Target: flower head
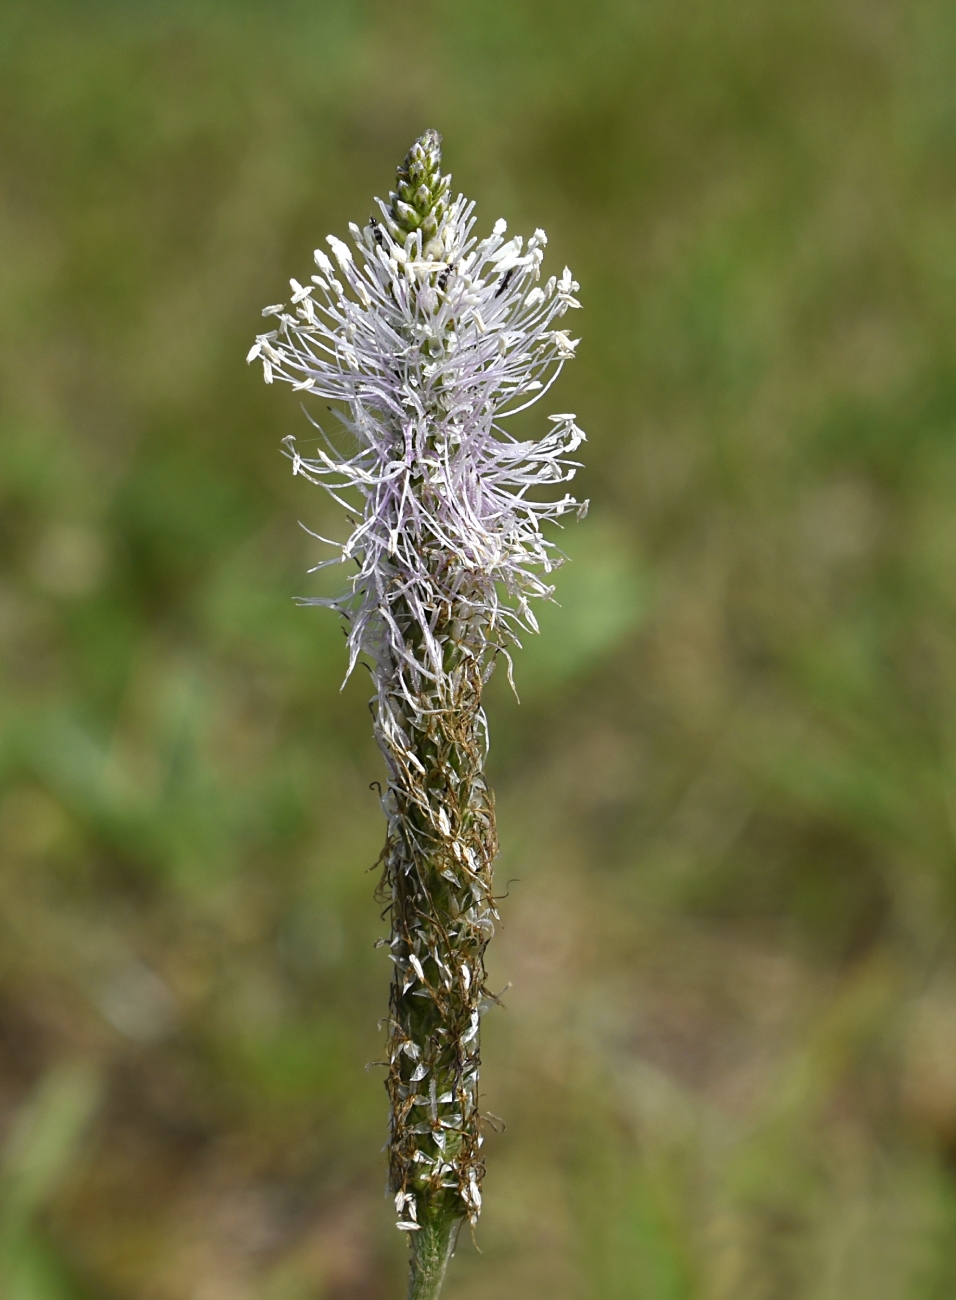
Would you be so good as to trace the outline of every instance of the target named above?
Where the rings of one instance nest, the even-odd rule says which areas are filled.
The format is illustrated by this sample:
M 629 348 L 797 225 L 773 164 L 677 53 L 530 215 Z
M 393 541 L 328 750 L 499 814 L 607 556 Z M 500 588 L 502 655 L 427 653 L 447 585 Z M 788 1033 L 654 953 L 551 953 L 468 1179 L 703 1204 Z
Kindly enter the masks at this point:
M 502 423 L 544 396 L 578 342 L 555 323 L 578 304 L 570 271 L 541 283 L 545 232 L 508 239 L 503 219 L 480 241 L 474 234 L 474 204 L 462 196 L 450 200 L 450 177 L 440 175 L 441 136 L 430 130 L 416 141 L 398 172 L 395 189 L 364 228 L 350 225 L 354 250 L 332 235 L 315 255 L 318 272 L 306 286 L 293 279 L 291 302 L 265 308 L 277 327 L 258 337 L 247 360 L 261 359 L 266 383 L 280 377 L 299 391 L 328 399 L 348 436 L 337 442 L 320 430 L 323 444 L 306 458 L 286 439 L 294 469 L 361 516 L 334 563 L 353 559 L 358 566 L 347 594 L 330 603 L 349 619 L 349 673 L 363 650 L 378 664 L 401 665 L 414 683 L 438 682 L 444 669 L 443 639 L 450 619 L 479 655 L 514 643 L 521 628 L 537 629 L 527 598 L 552 594 L 546 578 L 562 558 L 541 530 L 542 521 L 585 508 L 567 494 L 556 500 L 539 500 L 538 490 L 571 480 L 578 464 L 570 458 L 585 436 L 570 413 L 551 416 L 551 428 L 537 441 L 518 441 Z

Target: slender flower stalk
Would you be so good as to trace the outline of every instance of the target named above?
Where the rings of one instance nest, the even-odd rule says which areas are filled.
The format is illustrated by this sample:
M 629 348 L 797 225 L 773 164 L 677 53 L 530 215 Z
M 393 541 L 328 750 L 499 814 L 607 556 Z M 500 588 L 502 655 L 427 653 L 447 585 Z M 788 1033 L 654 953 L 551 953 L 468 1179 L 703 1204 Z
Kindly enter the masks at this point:
M 332 605 L 347 621 L 350 675 L 361 654 L 371 662 L 375 735 L 387 768 L 382 891 L 390 917 L 393 973 L 388 1024 L 389 1165 L 398 1226 L 411 1240 L 410 1300 L 437 1297 L 460 1225 L 479 1216 L 484 1165 L 478 1093 L 480 1017 L 494 999 L 485 982 L 484 954 L 498 918 L 491 875 L 497 847 L 493 798 L 483 775 L 488 735 L 481 694 L 499 655 L 507 660 L 522 631 L 538 630 L 528 598 L 552 595 L 548 577 L 563 558 L 541 531 L 542 522 L 587 508 L 568 496 L 542 501 L 537 490 L 572 479 L 578 464 L 570 458 L 585 437 L 570 414 L 551 416 L 551 428 L 538 441 L 518 441 L 502 423 L 546 393 L 577 343 L 554 322 L 577 304 L 570 271 L 539 284 L 545 233 L 506 240 L 504 220 L 482 241 L 474 235 L 474 203 L 450 196 L 450 177 L 441 175 L 441 136 L 429 130 L 410 149 L 389 198 L 364 228 L 350 227 L 357 255 L 332 235 L 308 286 L 293 279 L 291 303 L 268 307 L 277 327 L 258 337 L 248 359 L 261 359 L 267 383 L 277 378 L 330 401 L 344 432 L 336 442 L 316 424 L 321 439 L 307 458 L 286 438 L 294 472 L 325 488 L 351 513 L 354 529 L 327 564 L 353 561 L 356 568 L 342 597 L 303 603 Z

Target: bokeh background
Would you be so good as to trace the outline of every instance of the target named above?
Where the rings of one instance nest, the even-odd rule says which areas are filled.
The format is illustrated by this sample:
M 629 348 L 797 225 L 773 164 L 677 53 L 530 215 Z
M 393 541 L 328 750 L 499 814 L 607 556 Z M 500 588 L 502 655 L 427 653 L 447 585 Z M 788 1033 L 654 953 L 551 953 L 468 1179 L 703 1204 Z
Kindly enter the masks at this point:
M 386 1098 L 376 1069 L 389 971 L 372 893 L 383 825 L 370 783 L 380 776 L 361 676 L 341 691 L 343 636 L 329 613 L 294 606 L 322 550 L 297 525 L 342 532 L 335 506 L 288 471 L 280 439 L 307 431 L 295 397 L 243 364 L 263 308 L 311 270 L 311 249 L 368 214 L 415 135 L 437 126 L 457 186 L 478 200 L 481 227 L 548 228 L 552 271 L 571 264 L 587 309 L 571 322 L 585 339 L 547 409 L 575 410 L 590 436 L 582 485 L 593 512 L 566 532 L 558 599 L 517 664 L 520 707 L 497 678 L 489 689 L 504 925 L 492 948 L 493 986 L 512 985 L 484 1026 L 486 1106 L 508 1125 L 488 1138 L 487 1208 L 474 1245 L 463 1237 L 447 1296 L 464 1300 L 950 1300 L 956 1287 L 956 12 L 945 0 L 251 0 L 4 0 L 0 12 L 0 494 L 2 507 L 0 825 L 0 1292 L 5 1300 L 383 1300 L 403 1293 L 404 1246 L 383 1196 Z

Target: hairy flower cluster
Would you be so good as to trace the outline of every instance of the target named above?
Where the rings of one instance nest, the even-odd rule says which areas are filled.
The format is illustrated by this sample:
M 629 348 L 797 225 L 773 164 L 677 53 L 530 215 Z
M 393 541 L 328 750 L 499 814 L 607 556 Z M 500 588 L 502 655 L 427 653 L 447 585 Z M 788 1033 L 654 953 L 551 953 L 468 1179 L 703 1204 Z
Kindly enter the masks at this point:
M 506 241 L 503 219 L 483 241 L 473 237 L 474 204 L 461 196 L 446 202 L 449 176 L 418 186 L 421 217 L 406 173 L 400 190 L 364 228 L 350 227 L 358 258 L 335 236 L 327 237 L 333 259 L 316 249 L 317 273 L 306 286 L 293 279 L 291 304 L 270 305 L 263 314 L 277 316 L 277 328 L 259 336 L 247 359 L 261 358 L 267 383 L 278 377 L 299 390 L 341 403 L 336 415 L 352 437 L 347 451 L 325 438 L 312 457 L 302 457 L 287 438 L 295 472 L 325 487 L 351 511 L 350 488 L 362 498 L 362 516 L 335 561 L 357 561 L 348 596 L 327 602 L 342 611 L 349 621 L 349 673 L 364 650 L 378 662 L 394 657 L 407 663 L 415 675 L 436 680 L 443 673 L 443 651 L 435 636 L 436 612 L 453 603 L 482 624 L 491 649 L 513 642 L 520 626 L 537 630 L 527 596 L 550 596 L 552 589 L 543 578 L 561 561 L 539 524 L 582 506 L 567 494 L 555 502 L 533 499 L 534 490 L 572 479 L 576 466 L 569 458 L 585 437 L 570 413 L 550 416 L 553 427 L 538 441 L 517 441 L 501 422 L 534 403 L 548 390 L 578 342 L 554 323 L 578 304 L 571 272 L 539 284 L 546 235 L 537 229 L 525 246 L 520 235 Z M 420 636 L 413 646 L 396 613 L 399 607 L 416 621 Z M 429 132 L 418 145 L 426 166 L 437 150 L 437 133 Z
M 390 1184 L 401 1228 L 412 1240 L 413 1296 L 436 1295 L 456 1226 L 481 1210 L 482 1124 L 478 1101 L 479 1021 L 493 997 L 485 985 L 484 953 L 497 919 L 492 874 L 497 847 L 493 800 L 483 773 L 488 734 L 480 696 L 495 657 L 536 624 L 528 599 L 552 594 L 546 577 L 562 559 L 540 525 L 582 506 L 567 494 L 550 501 L 538 494 L 574 476 L 573 453 L 585 437 L 570 414 L 556 415 L 540 440 L 519 442 L 502 423 L 545 394 L 577 343 L 554 323 L 578 305 L 570 272 L 539 283 L 545 233 L 507 240 L 502 220 L 483 241 L 474 236 L 473 203 L 449 196 L 450 178 L 440 173 L 440 136 L 429 131 L 411 148 L 379 217 L 351 230 L 356 253 L 329 235 L 332 258 L 316 250 L 317 273 L 306 287 L 293 279 L 291 303 L 267 307 L 278 326 L 257 338 L 248 360 L 261 359 L 267 383 L 277 377 L 330 402 L 346 432 L 340 443 L 326 436 L 308 458 L 286 439 L 295 472 L 326 488 L 357 520 L 334 562 L 354 561 L 356 569 L 346 594 L 328 602 L 348 619 L 349 673 L 362 653 L 369 654 L 375 689 L 375 732 L 387 769 L 382 895 L 390 915 L 389 954 L 394 965 L 388 1026 Z

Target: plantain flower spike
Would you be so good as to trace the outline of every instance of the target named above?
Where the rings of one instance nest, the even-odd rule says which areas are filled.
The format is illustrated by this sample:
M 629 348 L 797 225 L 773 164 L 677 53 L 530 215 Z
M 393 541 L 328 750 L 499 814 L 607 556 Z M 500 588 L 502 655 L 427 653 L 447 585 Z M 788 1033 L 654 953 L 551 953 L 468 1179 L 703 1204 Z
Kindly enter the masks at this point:
M 585 437 L 571 414 L 554 414 L 539 440 L 518 441 L 505 422 L 538 401 L 551 387 L 578 342 L 555 323 L 578 304 L 570 270 L 541 282 L 545 232 L 508 239 L 503 219 L 485 239 L 476 238 L 473 201 L 450 197 L 450 176 L 441 174 L 441 136 L 429 129 L 415 142 L 398 172 L 394 191 L 364 227 L 350 226 L 354 251 L 331 235 L 308 285 L 291 280 L 291 302 L 265 308 L 276 327 L 258 337 L 247 360 L 261 359 L 267 384 L 277 378 L 330 402 L 345 435 L 322 438 L 309 457 L 285 439 L 295 473 L 324 488 L 350 512 L 355 528 L 327 564 L 354 562 L 354 571 L 342 596 L 302 602 L 331 605 L 347 622 L 348 676 L 362 654 L 372 667 L 374 729 L 387 769 L 382 892 L 390 914 L 393 973 L 388 1024 L 389 1162 L 397 1225 L 411 1240 L 410 1298 L 436 1297 L 461 1224 L 479 1216 L 484 1166 L 478 1092 L 480 1018 L 494 998 L 485 985 L 484 956 L 497 916 L 491 873 L 497 850 L 493 797 L 483 775 L 488 736 L 481 693 L 499 654 L 507 661 L 522 632 L 538 630 L 529 599 L 551 597 L 550 575 L 563 559 L 541 524 L 587 507 L 566 494 L 547 500 L 547 490 L 575 476 L 574 453 Z

